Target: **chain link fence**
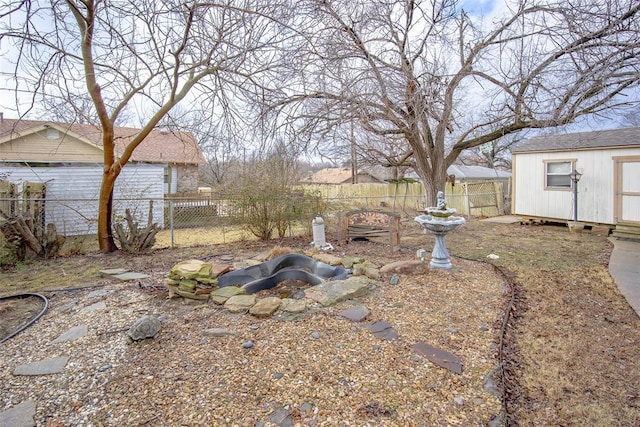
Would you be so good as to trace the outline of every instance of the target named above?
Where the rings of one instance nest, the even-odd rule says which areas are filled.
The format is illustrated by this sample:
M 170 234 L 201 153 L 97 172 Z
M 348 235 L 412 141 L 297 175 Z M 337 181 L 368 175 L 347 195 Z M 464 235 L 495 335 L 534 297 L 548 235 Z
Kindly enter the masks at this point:
M 151 222 L 158 224 L 162 230 L 156 236 L 156 247 L 176 247 L 223 243 L 241 240 L 256 239 L 267 234 L 273 238 L 312 234 L 311 224 L 314 217 L 321 216 L 325 219 L 327 232 L 336 231 L 338 214 L 354 210 L 376 210 L 399 213 L 404 219 L 411 219 L 422 213 L 425 207 L 423 194 L 344 194 L 327 197 L 318 190 L 294 192 L 278 200 L 249 200 L 236 196 L 215 197 L 211 195 L 174 196 L 162 199 L 136 198 L 125 198 L 113 199 L 113 223 L 122 222 L 127 208 L 141 227 Z M 40 221 L 42 230 L 50 223 L 54 223 L 59 233 L 67 237 L 67 252 L 90 252 L 97 249 L 97 218 L 98 200 L 90 198 L 80 199 L 30 198 L 0 196 L 0 206 L 4 213 L 31 215 L 33 221 Z M 456 209 L 460 215 L 489 216 L 502 215 L 505 210 L 501 185 L 463 185 L 454 191 L 445 192 L 448 206 Z

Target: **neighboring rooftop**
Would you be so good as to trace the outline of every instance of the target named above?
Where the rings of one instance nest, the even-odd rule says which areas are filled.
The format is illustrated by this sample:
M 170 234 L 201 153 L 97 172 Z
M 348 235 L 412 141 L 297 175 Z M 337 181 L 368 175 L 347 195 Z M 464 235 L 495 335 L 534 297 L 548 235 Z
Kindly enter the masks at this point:
M 523 152 L 548 151 L 561 151 L 600 148 L 606 148 L 626 146 L 640 146 L 640 128 L 622 128 L 618 129 L 573 133 L 542 136 L 534 137 L 527 140 L 521 145 L 511 151 L 514 153 Z
M 131 161 L 158 163 L 174 163 L 199 164 L 205 161 L 193 136 L 189 133 L 160 130 L 153 130 L 134 151 Z M 6 141 L 11 140 L 48 128 L 54 128 L 65 134 L 79 138 L 102 149 L 101 130 L 97 126 L 89 124 L 72 124 L 49 121 L 43 121 L 3 118 L 0 122 L 0 144 Z M 122 127 L 114 128 L 116 153 L 120 154 L 131 140 L 138 133 L 140 129 Z

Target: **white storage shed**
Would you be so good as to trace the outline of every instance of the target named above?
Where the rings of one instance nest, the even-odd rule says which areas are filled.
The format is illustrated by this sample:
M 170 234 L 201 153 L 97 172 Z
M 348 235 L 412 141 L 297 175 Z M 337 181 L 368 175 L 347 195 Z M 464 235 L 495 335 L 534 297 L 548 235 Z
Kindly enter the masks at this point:
M 640 128 L 619 129 L 536 137 L 529 140 L 512 152 L 513 194 L 512 199 L 513 213 L 529 219 L 542 219 L 562 222 L 574 220 L 574 182 L 571 177 L 573 170 L 582 174 L 577 184 L 577 220 L 586 224 L 615 226 L 617 234 L 633 238 L 637 232 L 640 236 Z

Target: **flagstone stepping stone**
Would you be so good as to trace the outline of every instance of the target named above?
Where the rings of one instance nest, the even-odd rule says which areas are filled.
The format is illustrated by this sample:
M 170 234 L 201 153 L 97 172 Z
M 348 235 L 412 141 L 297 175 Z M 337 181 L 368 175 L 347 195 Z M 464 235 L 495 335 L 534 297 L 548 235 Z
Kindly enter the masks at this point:
M 122 281 L 128 281 L 146 279 L 150 277 L 149 275 L 141 273 L 131 272 L 128 272 L 120 274 L 114 275 L 112 277 Z
M 202 334 L 206 336 L 210 336 L 219 337 L 235 335 L 235 333 L 237 332 L 222 328 L 211 328 L 203 331 Z
M 368 330 L 377 338 L 392 341 L 398 338 L 397 330 L 393 329 L 391 324 L 385 321 L 382 321 L 363 326 Z
M 106 309 L 106 303 L 103 301 L 99 301 L 99 302 L 92 304 L 81 309 L 80 312 L 82 314 L 92 313 L 93 312 Z
M 237 295 L 242 295 L 246 294 L 246 290 L 240 287 L 234 286 L 228 286 L 226 287 L 218 288 L 211 292 L 210 298 L 214 303 L 222 305 L 231 297 Z
M 110 269 L 100 270 L 99 272 L 103 277 L 108 276 L 113 276 L 126 273 L 128 272 L 128 270 L 123 268 L 116 268 L 114 269 Z
M 23 375 L 28 376 L 53 374 L 62 373 L 66 365 L 70 358 L 70 356 L 59 356 L 61 357 L 52 358 L 17 366 L 12 374 L 17 375 Z
M 225 302 L 224 307 L 228 310 L 233 313 L 246 313 L 256 302 L 256 295 L 236 295 L 231 297 Z
M 330 306 L 342 301 L 353 298 L 364 296 L 375 282 L 364 276 L 354 276 L 346 279 L 327 282 L 314 286 L 306 290 L 305 294 L 307 298 L 319 303 L 324 306 Z
M 75 326 L 69 329 L 54 340 L 51 344 L 55 344 L 78 339 L 85 336 L 88 331 L 88 325 L 78 325 L 80 326 Z
M 267 297 L 258 300 L 255 305 L 254 305 L 249 309 L 249 313 L 254 316 L 262 318 L 271 316 L 281 305 L 281 299 L 277 297 Z
M 462 368 L 461 361 L 459 357 L 449 352 L 432 346 L 424 342 L 421 341 L 416 343 L 412 346 L 413 350 L 418 354 L 426 358 L 433 363 L 439 366 L 452 371 L 458 374 L 462 374 Z
M 87 296 L 89 298 L 93 298 L 106 296 L 114 292 L 111 290 L 107 290 L 101 289 L 103 290 L 98 290 L 90 292 Z
M 284 298 L 281 303 L 280 310 L 290 313 L 300 313 L 306 310 L 307 306 L 307 302 L 303 299 Z
M 34 415 L 35 417 L 36 402 L 30 399 L 22 402 L 11 408 L 0 413 L 0 426 L 23 427 L 31 427 L 35 426 Z
M 361 322 L 370 314 L 370 310 L 366 306 L 362 305 L 355 305 L 339 312 L 338 315 L 342 317 L 346 318 L 354 322 Z

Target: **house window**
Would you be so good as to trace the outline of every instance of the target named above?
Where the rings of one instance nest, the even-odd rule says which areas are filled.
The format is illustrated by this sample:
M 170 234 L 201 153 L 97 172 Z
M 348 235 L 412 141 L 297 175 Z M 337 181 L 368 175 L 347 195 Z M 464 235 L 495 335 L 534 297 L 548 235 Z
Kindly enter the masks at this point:
M 564 160 L 562 161 L 551 161 L 545 162 L 545 188 L 550 189 L 568 189 L 572 188 L 572 182 L 570 176 L 570 174 L 573 169 L 573 161 L 568 161 Z

